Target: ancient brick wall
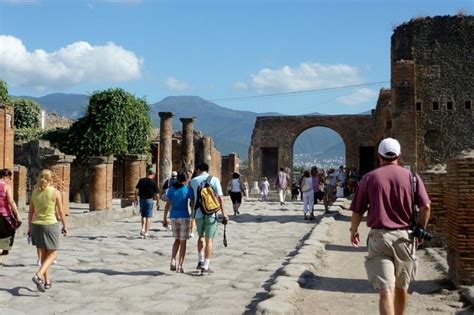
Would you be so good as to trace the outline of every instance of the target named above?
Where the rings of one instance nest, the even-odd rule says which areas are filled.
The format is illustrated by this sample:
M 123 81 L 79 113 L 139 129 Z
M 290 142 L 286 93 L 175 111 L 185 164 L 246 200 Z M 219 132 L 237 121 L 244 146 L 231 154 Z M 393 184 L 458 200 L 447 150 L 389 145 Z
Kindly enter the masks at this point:
M 262 176 L 273 178 L 277 172 L 279 167 L 293 167 L 293 146 L 296 139 L 299 135 L 307 129 L 314 127 L 326 127 L 334 130 L 341 136 L 345 144 L 346 152 L 346 166 L 360 168 L 359 152 L 361 146 L 374 146 L 373 140 L 375 121 L 371 115 L 326 115 L 322 116 L 275 116 L 257 117 L 252 137 L 251 147 L 249 151 L 250 172 L 256 181 Z M 265 163 L 265 152 L 269 152 L 268 157 L 275 160 L 271 172 L 266 173 L 263 167 Z
M 438 16 L 412 20 L 397 27 L 392 37 L 392 78 L 394 126 L 395 136 L 401 141 L 404 158 L 411 164 L 416 163 L 419 171 L 429 166 L 444 162 L 464 149 L 474 147 L 474 138 L 471 133 L 474 128 L 474 81 L 472 77 L 474 70 L 474 58 L 466 58 L 472 55 L 472 38 L 474 38 L 474 16 Z
M 222 156 L 221 177 L 221 181 L 223 186 L 224 194 L 228 194 L 226 187 L 227 183 L 232 179 L 232 174 L 235 172 L 239 173 L 240 171 L 240 158 L 238 154 L 233 153 L 226 156 Z
M 448 234 L 447 221 L 448 211 L 443 200 L 446 194 L 447 184 L 446 186 L 447 177 L 447 173 L 444 167 L 438 167 L 423 172 L 419 174 L 423 180 L 431 201 L 431 215 L 427 229 L 433 234 L 433 239 L 429 242 L 424 243 L 429 246 L 442 247 L 447 245 Z
M 474 285 L 474 179 L 474 151 L 472 150 L 448 161 L 447 166 L 447 185 L 445 203 L 448 210 L 448 230 L 449 234 L 448 243 L 448 255 L 449 275 L 456 285 Z
M 375 124 L 374 137 L 374 141 L 377 145 L 383 139 L 387 137 L 391 136 L 392 128 L 391 102 L 392 93 L 390 89 L 380 89 L 378 98 L 374 115 Z
M 211 144 L 211 161 L 209 164 L 209 173 L 217 177 L 221 180 L 222 180 L 221 175 L 222 171 L 221 166 L 222 168 L 222 160 L 220 152 L 217 150 L 214 144 L 214 142 L 212 139 Z M 225 188 L 224 186 L 223 189 Z
M 113 173 L 113 198 L 123 198 L 125 194 L 124 181 L 125 183 L 125 158 L 122 156 L 117 156 L 115 162 L 114 160 Z
M 70 186 L 71 164 L 75 158 L 75 156 L 61 154 L 59 155 L 47 155 L 42 157 L 42 161 L 43 167 L 51 170 L 53 174 L 53 181 L 52 185 L 61 192 L 63 206 L 63 210 L 66 215 L 69 215 L 69 208 Z
M 37 182 L 37 179 L 41 171 L 44 167 L 42 161 L 42 156 L 49 155 L 62 154 L 61 152 L 50 145 L 49 141 L 41 140 L 38 140 L 27 143 L 15 143 L 14 159 L 16 164 L 25 166 L 27 169 L 27 194 L 29 197 Z
M 415 124 L 415 112 L 413 109 L 415 96 L 414 95 L 415 82 L 414 65 L 413 61 L 401 60 L 392 60 L 392 72 L 391 85 L 392 95 L 391 102 L 392 124 L 392 136 L 399 141 L 402 149 L 401 161 L 404 165 L 408 165 L 417 169 L 416 161 Z M 392 52 L 392 58 L 395 56 Z M 395 45 L 392 42 L 392 47 Z
M 13 108 L 6 106 L 0 104 L 0 169 L 7 168 L 12 170 L 14 165 L 14 131 Z
M 172 146 L 172 171 L 177 171 L 177 172 L 181 171 L 182 159 L 183 158 L 181 150 L 181 143 L 182 143 L 181 139 L 175 136 L 173 137 Z
M 27 193 L 27 168 L 21 165 L 15 165 L 13 169 L 14 176 L 13 177 L 13 187 L 14 199 L 19 209 L 27 210 L 26 206 L 28 198 Z
M 90 211 L 94 211 L 112 209 L 113 181 L 113 167 L 114 157 L 91 157 L 89 160 L 89 187 L 90 191 L 89 200 L 89 207 Z
M 145 155 L 134 155 L 130 154 L 125 156 L 125 165 L 124 188 L 124 198 L 132 200 L 135 194 L 135 187 L 139 180 L 147 175 L 147 165 L 148 157 Z

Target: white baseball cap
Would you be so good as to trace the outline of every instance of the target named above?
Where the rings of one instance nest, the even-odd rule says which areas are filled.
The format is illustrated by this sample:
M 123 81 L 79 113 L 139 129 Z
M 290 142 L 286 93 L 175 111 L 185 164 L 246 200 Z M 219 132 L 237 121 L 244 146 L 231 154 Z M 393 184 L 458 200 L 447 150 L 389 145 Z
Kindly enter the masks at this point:
M 378 152 L 382 157 L 390 159 L 399 156 L 401 152 L 401 147 L 399 143 L 396 139 L 390 138 L 386 138 L 381 141 L 378 148 Z
M 177 176 L 179 174 L 175 171 L 172 171 L 171 175 L 173 176 Z

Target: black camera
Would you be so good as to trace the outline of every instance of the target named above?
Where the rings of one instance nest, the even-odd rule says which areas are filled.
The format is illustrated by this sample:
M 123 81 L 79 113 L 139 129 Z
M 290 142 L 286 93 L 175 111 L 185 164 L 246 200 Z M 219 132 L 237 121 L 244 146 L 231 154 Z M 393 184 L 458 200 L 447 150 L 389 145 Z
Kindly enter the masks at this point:
M 424 229 L 419 226 L 416 226 L 413 231 L 413 237 L 417 237 L 416 238 L 428 241 L 431 241 L 433 237 L 433 236 L 428 230 Z

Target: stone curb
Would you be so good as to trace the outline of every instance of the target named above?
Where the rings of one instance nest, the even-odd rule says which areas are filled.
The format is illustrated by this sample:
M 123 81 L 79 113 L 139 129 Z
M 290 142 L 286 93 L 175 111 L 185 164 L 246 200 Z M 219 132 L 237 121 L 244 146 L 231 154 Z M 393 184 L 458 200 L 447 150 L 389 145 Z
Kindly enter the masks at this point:
M 323 258 L 326 252 L 325 243 L 328 239 L 328 233 L 330 226 L 335 220 L 335 216 L 339 214 L 341 207 L 332 206 L 330 209 L 331 215 L 323 218 L 313 229 L 307 240 L 305 240 L 295 256 L 291 258 L 288 264 L 282 268 L 281 272 L 275 279 L 274 283 L 270 288 L 267 295 L 269 298 L 259 303 L 256 308 L 256 314 L 296 314 L 300 313 L 296 307 L 291 303 L 292 299 L 296 296 L 301 286 L 306 283 L 305 277 L 323 268 Z
M 122 208 L 118 207 L 114 207 L 113 209 L 109 210 L 95 211 L 78 214 L 70 214 L 67 218 L 68 229 L 71 229 L 88 226 L 95 226 L 105 222 L 107 222 L 131 217 L 138 214 L 138 210 L 131 207 Z M 22 225 L 16 232 L 17 235 L 26 235 L 28 229 L 28 225 L 27 220 L 24 220 Z

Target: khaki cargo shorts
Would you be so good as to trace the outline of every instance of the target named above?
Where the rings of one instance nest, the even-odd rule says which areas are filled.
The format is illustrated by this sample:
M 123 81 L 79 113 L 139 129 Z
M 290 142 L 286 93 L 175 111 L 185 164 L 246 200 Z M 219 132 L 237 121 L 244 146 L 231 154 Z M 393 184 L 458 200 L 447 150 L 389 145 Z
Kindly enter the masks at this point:
M 408 289 L 411 280 L 415 279 L 418 262 L 417 258 L 412 251 L 413 246 L 407 230 L 395 230 L 371 229 L 368 236 L 368 256 L 366 256 L 365 265 L 369 281 L 373 284 L 376 289 L 397 288 Z

